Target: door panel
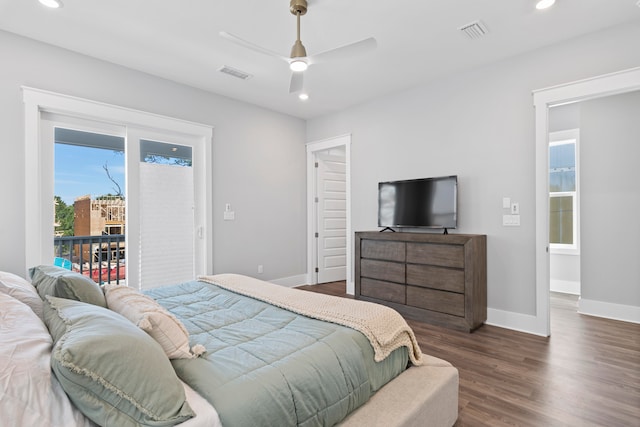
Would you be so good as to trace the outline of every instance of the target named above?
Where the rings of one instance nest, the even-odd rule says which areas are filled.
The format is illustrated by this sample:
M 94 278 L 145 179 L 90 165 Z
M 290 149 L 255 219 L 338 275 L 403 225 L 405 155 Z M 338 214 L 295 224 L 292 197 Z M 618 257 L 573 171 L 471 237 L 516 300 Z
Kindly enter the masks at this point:
M 346 165 L 344 156 L 317 154 L 318 165 L 316 182 L 318 199 L 317 208 L 318 239 L 317 243 L 318 251 L 318 283 L 323 283 L 341 280 L 345 280 L 346 275 Z

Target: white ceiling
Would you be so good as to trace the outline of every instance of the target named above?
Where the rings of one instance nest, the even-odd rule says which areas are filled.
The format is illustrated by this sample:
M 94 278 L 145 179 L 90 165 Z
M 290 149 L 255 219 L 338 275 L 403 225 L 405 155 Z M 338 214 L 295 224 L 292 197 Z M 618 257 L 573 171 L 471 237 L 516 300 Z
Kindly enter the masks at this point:
M 46 8 L 34 0 L 0 0 L 0 29 L 18 34 L 178 82 L 303 118 L 311 118 L 346 108 L 389 93 L 404 90 L 450 73 L 465 70 L 619 24 L 634 22 L 640 24 L 640 8 L 637 0 L 557 0 L 556 5 L 546 11 L 536 11 L 533 0 L 426 0 L 410 2 L 383 0 L 309 0 L 308 13 L 301 18 L 301 39 L 310 55 L 372 36 L 377 39 L 377 48 L 372 52 L 345 60 L 315 64 L 305 72 L 305 85 L 311 99 L 303 102 L 289 92 L 290 71 L 286 62 L 239 46 L 220 37 L 219 32 L 224 30 L 287 57 L 295 39 L 295 17 L 289 13 L 289 0 L 63 0 L 64 7 L 56 10 Z M 487 26 L 489 34 L 475 41 L 465 37 L 457 28 L 479 19 Z M 254 75 L 245 81 L 217 72 L 224 64 Z

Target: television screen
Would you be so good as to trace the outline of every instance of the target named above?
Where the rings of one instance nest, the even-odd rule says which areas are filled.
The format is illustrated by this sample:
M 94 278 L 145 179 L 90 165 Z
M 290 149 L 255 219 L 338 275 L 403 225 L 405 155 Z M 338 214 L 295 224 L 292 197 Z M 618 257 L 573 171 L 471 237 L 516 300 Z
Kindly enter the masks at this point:
M 420 227 L 453 229 L 457 227 L 457 176 L 451 176 L 399 181 L 383 182 L 379 183 L 378 202 L 378 226 L 383 227 Z

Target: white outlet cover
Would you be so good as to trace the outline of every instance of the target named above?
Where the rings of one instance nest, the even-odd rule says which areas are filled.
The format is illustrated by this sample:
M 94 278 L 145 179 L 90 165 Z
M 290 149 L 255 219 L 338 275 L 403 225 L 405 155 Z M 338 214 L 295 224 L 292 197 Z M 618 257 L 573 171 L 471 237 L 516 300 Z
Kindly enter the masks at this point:
M 503 197 L 503 208 L 505 209 L 509 209 L 511 206 L 511 201 L 510 197 Z

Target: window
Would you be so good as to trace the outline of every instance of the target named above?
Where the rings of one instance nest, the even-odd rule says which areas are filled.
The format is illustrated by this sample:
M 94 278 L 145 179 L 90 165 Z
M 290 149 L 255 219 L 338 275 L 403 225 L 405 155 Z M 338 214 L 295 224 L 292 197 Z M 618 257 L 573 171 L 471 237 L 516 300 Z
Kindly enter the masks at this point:
M 549 153 L 549 236 L 550 248 L 553 253 L 579 254 L 578 240 L 578 213 L 579 209 L 578 198 L 578 146 L 579 132 L 577 128 L 569 131 L 555 132 L 550 134 Z

